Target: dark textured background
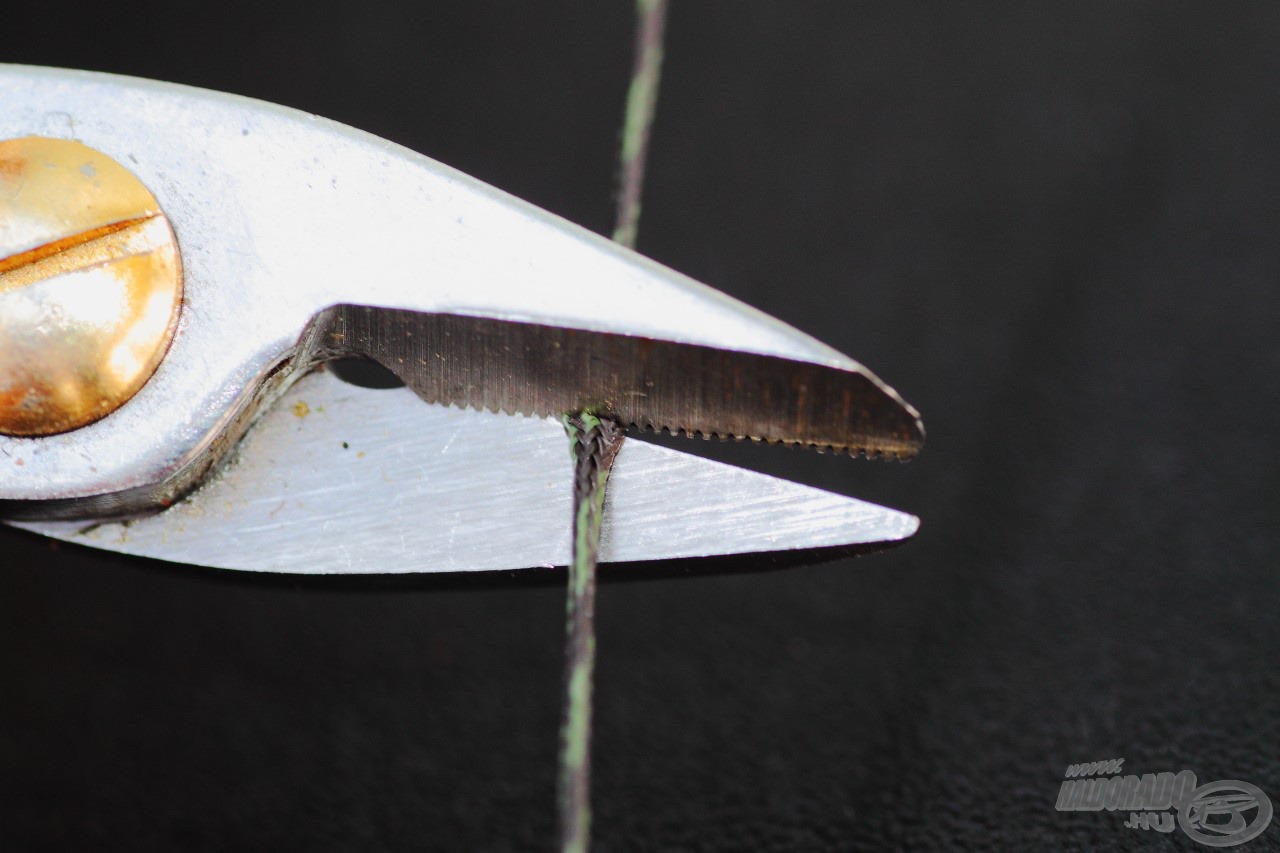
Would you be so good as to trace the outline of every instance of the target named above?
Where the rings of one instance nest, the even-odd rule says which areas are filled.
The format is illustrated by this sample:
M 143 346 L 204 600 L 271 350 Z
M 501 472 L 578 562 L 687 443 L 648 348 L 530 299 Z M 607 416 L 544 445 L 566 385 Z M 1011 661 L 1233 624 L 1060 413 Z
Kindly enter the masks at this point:
M 1199 849 L 1187 838 L 1126 830 L 1118 813 L 1059 814 L 1052 808 L 1065 764 L 1123 756 L 1131 773 L 1192 768 L 1201 779 L 1244 778 L 1280 799 L 1278 497 L 1277 463 L 1280 273 L 1280 14 L 1273 3 L 924 4 L 676 4 L 639 245 L 643 252 L 777 315 L 871 365 L 923 411 L 931 438 L 921 460 L 902 467 L 762 448 L 717 450 L 787 476 L 919 512 L 925 523 L 916 541 L 886 554 L 783 572 L 607 584 L 600 595 L 595 822 L 597 850 L 1054 849 Z M 563 600 L 558 587 L 367 589 L 292 586 L 118 558 L 0 530 L 0 836 L 5 850 L 538 850 L 551 844 Z M 630 58 L 630 3 L 583 3 L 11 4 L 4 9 L 0 59 L 152 76 L 264 98 L 332 117 L 410 146 L 601 232 L 610 227 L 613 159 Z M 1280 825 L 1243 849 L 1276 847 Z

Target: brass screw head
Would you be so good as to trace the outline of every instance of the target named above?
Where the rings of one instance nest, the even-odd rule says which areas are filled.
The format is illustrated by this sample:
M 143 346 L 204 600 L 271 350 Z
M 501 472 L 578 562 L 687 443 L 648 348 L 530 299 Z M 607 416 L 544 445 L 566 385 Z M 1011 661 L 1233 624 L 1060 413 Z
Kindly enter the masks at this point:
M 158 367 L 175 332 L 182 299 L 181 261 L 173 230 L 155 198 L 137 178 L 112 158 L 75 141 L 29 137 L 0 142 L 0 435 L 45 436 L 78 428 L 108 415 L 132 398 Z

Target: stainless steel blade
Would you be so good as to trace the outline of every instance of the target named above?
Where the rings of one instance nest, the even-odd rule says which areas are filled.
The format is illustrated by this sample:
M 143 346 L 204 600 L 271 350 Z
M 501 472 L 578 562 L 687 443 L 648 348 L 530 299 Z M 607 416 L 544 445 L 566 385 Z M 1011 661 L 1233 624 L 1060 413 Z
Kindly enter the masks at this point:
M 31 522 L 14 525 L 74 543 L 169 561 L 233 569 L 299 573 L 462 572 L 563 565 L 570 551 L 571 467 L 565 431 L 556 420 L 493 414 L 425 404 L 406 389 L 373 390 L 347 385 L 324 371 L 301 378 L 251 431 L 222 472 L 187 499 L 161 514 L 125 523 Z M 633 440 L 624 444 L 611 477 L 601 547 L 602 562 L 628 562 L 832 547 L 897 541 L 915 533 L 919 521 L 908 514 Z

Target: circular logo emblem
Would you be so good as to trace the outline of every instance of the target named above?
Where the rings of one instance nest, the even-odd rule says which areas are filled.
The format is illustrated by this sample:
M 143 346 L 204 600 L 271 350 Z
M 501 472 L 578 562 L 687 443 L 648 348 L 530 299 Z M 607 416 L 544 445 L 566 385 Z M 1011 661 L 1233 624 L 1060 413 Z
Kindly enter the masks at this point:
M 1272 803 L 1266 794 L 1253 784 L 1235 780 L 1225 780 L 1204 785 L 1194 790 L 1179 810 L 1178 823 L 1191 838 L 1204 845 L 1215 847 L 1228 847 L 1243 843 L 1257 836 L 1268 826 L 1273 814 Z

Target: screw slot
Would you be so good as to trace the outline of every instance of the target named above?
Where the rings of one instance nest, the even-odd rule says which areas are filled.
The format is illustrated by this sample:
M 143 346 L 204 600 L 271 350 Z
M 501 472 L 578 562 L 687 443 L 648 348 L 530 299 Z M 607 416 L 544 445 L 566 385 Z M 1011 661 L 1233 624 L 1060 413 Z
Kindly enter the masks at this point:
M 133 174 L 108 156 L 75 141 L 34 137 L 0 141 L 0 435 L 45 436 L 76 429 L 108 415 L 133 397 L 157 369 L 175 333 L 182 300 L 181 259 L 173 230 L 154 196 Z

